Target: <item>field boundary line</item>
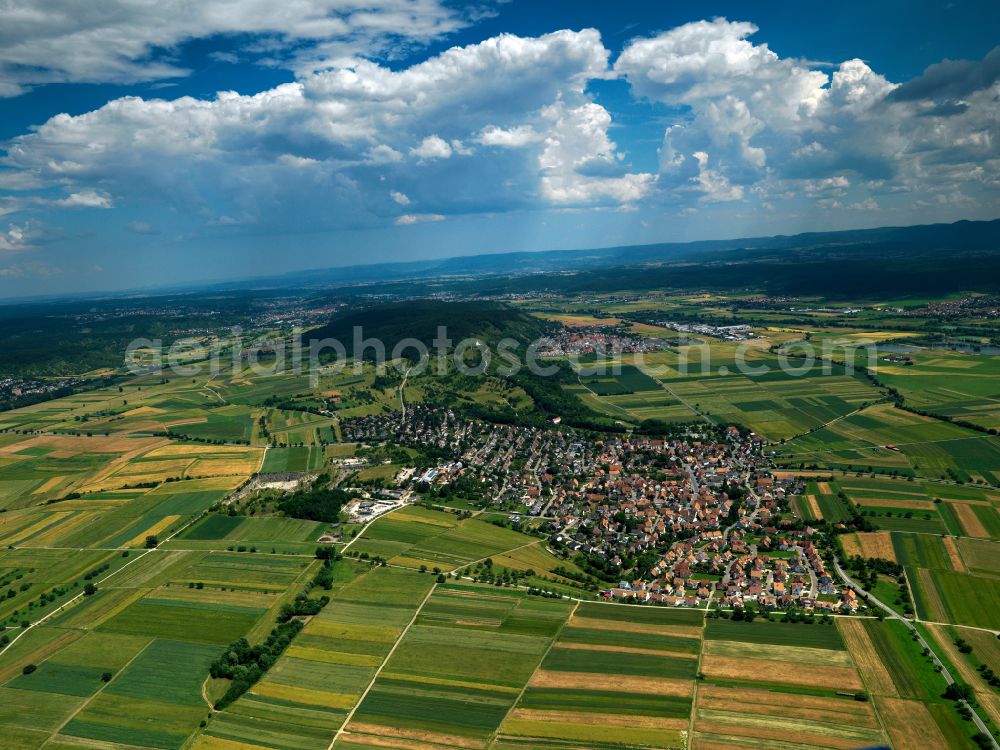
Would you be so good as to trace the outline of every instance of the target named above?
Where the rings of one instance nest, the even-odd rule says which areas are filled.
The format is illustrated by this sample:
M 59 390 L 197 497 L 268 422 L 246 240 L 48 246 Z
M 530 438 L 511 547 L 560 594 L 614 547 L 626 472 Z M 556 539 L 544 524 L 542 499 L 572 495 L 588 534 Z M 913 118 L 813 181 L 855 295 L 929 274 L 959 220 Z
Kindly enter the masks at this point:
M 18 634 L 4 647 L 0 651 L 0 655 L 4 654 L 12 646 L 27 632 L 40 625 L 56 614 L 71 606 L 83 598 L 86 595 L 82 591 L 36 621 L 29 624 L 28 628 L 22 628 Z M 123 565 L 97 581 L 94 585 L 102 584 L 109 579 L 155 550 L 156 548 L 146 549 Z M 203 516 L 199 514 L 183 525 L 163 541 L 168 542 Z
M 58 726 L 53 731 L 45 741 L 41 747 L 43 747 L 51 742 L 68 724 L 106 689 L 110 685 L 137 659 L 158 639 L 152 637 L 129 661 L 113 674 L 112 678 L 107 683 L 103 683 L 94 694 L 89 697 Z
M 496 729 L 487 747 L 488 749 L 493 747 L 497 741 L 500 733 L 500 728 L 505 720 L 516 707 L 526 691 L 533 676 L 540 668 L 545 659 L 554 647 L 560 636 L 562 631 L 573 617 L 580 605 L 580 601 L 576 601 L 571 610 L 557 631 L 553 636 L 550 642 L 540 658 L 537 665 L 527 679 L 513 702 Z
M 679 401 L 683 405 L 696 415 L 703 419 L 710 425 L 715 425 L 715 422 L 707 415 L 686 400 L 661 381 L 657 380 L 663 390 Z
M 341 553 L 346 553 L 347 549 L 357 540 L 361 539 L 370 526 L 380 519 L 388 516 L 395 512 L 408 505 L 400 505 L 368 521 L 356 535 L 342 548 Z
M 851 650 L 848 641 L 841 627 L 836 625 L 837 629 L 845 643 L 846 650 L 850 657 L 853 666 L 867 694 L 874 713 L 882 732 L 884 739 L 891 744 L 891 738 L 886 724 L 882 717 L 876 701 L 876 695 L 866 679 L 864 674 L 860 668 L 854 654 Z M 867 630 L 862 623 L 862 630 Z M 865 638 L 869 638 L 866 631 Z M 892 697 L 890 696 L 878 696 L 881 697 Z
M 411 619 L 399 636 L 362 693 L 336 733 L 328 746 L 326 750 L 332 750 L 339 738 L 344 734 L 349 723 L 383 670 L 414 623 L 425 605 L 437 588 L 436 581 L 430 589 L 414 613 Z
M 685 746 L 689 748 L 693 746 L 697 713 L 697 707 L 698 691 L 701 680 L 701 673 L 703 658 L 705 654 L 705 646 L 707 626 L 707 615 L 708 607 L 714 594 L 714 590 L 710 592 L 708 605 L 706 607 L 706 615 L 702 618 L 701 633 L 695 677 L 692 692 L 687 741 Z
M 916 600 L 913 595 L 913 589 L 908 569 L 907 568 L 911 566 L 902 565 L 904 579 L 906 582 L 908 596 L 913 606 L 912 621 L 915 623 L 920 621 Z
M 474 560 L 456 567 L 456 570 L 461 567 L 473 566 L 493 557 L 498 556 L 504 556 L 522 549 L 538 544 L 545 540 L 540 539 L 536 539 L 531 542 L 521 545 L 520 546 L 486 556 L 477 560 Z

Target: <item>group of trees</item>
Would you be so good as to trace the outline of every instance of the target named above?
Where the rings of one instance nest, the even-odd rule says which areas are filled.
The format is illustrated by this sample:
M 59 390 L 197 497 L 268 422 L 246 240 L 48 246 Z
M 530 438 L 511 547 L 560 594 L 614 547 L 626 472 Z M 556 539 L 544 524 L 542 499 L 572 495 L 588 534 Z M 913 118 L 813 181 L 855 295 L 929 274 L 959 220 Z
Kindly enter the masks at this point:
M 231 704 L 258 681 L 277 660 L 298 633 L 304 626 L 303 620 L 299 618 L 318 614 L 329 601 L 329 597 L 310 598 L 309 593 L 317 586 L 327 590 L 332 589 L 334 565 L 342 558 L 331 548 L 318 548 L 315 556 L 323 561 L 319 571 L 291 603 L 283 606 L 278 616 L 276 625 L 262 644 L 252 646 L 245 637 L 232 642 L 218 659 L 212 662 L 209 669 L 211 677 L 228 679 L 232 681 L 226 692 L 215 704 L 215 709 L 220 710 Z
M 1000 689 L 1000 675 L 997 675 L 989 666 L 984 663 L 980 663 L 977 667 L 977 671 L 979 671 L 983 679 L 992 687 Z M 960 653 L 973 655 L 973 646 L 961 637 L 957 637 L 953 640 Z
M 292 619 L 278 624 L 271 632 L 263 644 L 252 647 L 245 638 L 240 638 L 229 645 L 224 653 L 210 665 L 210 675 L 214 678 L 225 678 L 233 681 L 226 692 L 215 704 L 215 709 L 220 710 L 229 705 L 253 686 L 274 663 L 304 625 L 301 620 Z
M 278 509 L 287 515 L 296 518 L 332 523 L 339 521 L 341 508 L 352 499 L 347 492 L 331 486 L 329 475 L 321 475 L 311 487 L 300 489 L 278 501 Z
M 734 607 L 730 613 L 717 607 L 710 610 L 706 616 L 710 619 L 729 619 L 736 621 L 752 622 L 759 616 L 766 622 L 800 623 L 808 625 L 818 624 L 825 625 L 833 625 L 833 619 L 828 613 L 824 612 L 817 617 L 814 612 L 808 612 L 795 608 L 779 611 L 777 618 L 771 618 L 769 612 L 759 610 L 756 604 L 749 602 L 742 607 Z

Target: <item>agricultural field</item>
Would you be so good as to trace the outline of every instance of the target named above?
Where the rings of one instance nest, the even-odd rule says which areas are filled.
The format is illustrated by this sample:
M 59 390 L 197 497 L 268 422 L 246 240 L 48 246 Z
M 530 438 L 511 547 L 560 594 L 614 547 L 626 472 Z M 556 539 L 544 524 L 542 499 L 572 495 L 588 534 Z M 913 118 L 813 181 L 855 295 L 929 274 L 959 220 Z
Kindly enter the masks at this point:
M 903 394 L 909 405 L 922 410 L 990 428 L 1000 427 L 1000 390 L 996 387 L 1000 373 L 1000 360 L 995 356 L 930 349 L 911 354 L 913 365 L 903 366 L 880 362 L 877 368 L 879 380 Z
M 800 366 L 793 361 L 784 370 L 775 356 L 766 351 L 767 338 L 751 342 L 747 350 L 739 350 L 730 342 L 713 341 L 645 355 L 624 355 L 624 362 L 632 359 L 635 363 L 622 365 L 622 375 L 581 378 L 582 390 L 567 386 L 583 398 L 588 405 L 611 416 L 634 421 L 649 419 L 684 421 L 706 416 L 717 422 L 741 424 L 771 440 L 782 440 L 814 430 L 878 399 L 880 395 L 868 381 L 819 364 Z
M 499 728 L 500 746 L 596 748 L 618 743 L 633 747 L 685 747 L 701 638 L 703 612 L 625 608 L 602 604 L 583 603 L 576 606 L 517 701 Z
M 903 624 L 895 621 L 885 621 L 841 619 L 838 623 L 863 679 L 865 686 L 882 718 L 893 747 L 902 750 L 925 748 L 959 748 L 969 746 L 969 731 L 957 716 L 950 702 L 943 698 L 945 680 L 935 670 L 929 658 L 923 655 Z
M 511 552 L 520 548 L 543 544 L 543 540 L 501 527 L 474 517 L 461 520 L 453 513 L 416 506 L 408 506 L 376 520 L 352 546 L 352 552 L 387 559 L 390 564 L 413 568 L 423 566 L 450 571 L 476 561 Z
M 23 736 L 22 747 L 33 748 L 48 742 L 54 746 L 77 747 L 93 742 L 168 749 L 181 747 L 207 717 L 210 708 L 202 691 L 209 664 L 226 644 L 253 631 L 281 601 L 285 591 L 301 581 L 311 566 L 309 559 L 152 549 L 113 555 L 114 565 L 98 568 L 95 594 L 76 597 L 16 638 L 0 656 L 0 690 L 6 697 L 0 716 L 0 736 Z M 26 567 L 31 560 L 14 558 L 9 561 Z M 23 668 L 28 664 L 37 667 L 28 674 Z
M 0 435 L 0 507 L 9 510 L 39 505 L 75 492 L 81 492 L 96 487 L 103 479 L 127 468 L 131 460 L 169 444 L 166 440 L 155 438 L 85 437 L 54 435 L 26 436 L 8 433 Z
M 322 447 L 310 445 L 295 447 L 269 447 L 266 456 L 260 470 L 262 474 L 275 473 L 300 472 L 315 471 L 321 469 L 325 461 Z
M 918 618 L 922 620 L 996 629 L 1000 627 L 1000 620 L 996 614 L 1000 609 L 1000 577 L 998 577 L 997 552 L 992 546 L 1000 543 L 942 536 L 893 533 L 893 544 L 896 558 L 904 567 Z
M 795 748 L 853 748 L 886 744 L 886 735 L 871 704 L 854 700 L 854 694 L 866 689 L 854 658 L 834 624 L 810 624 L 757 621 L 750 623 L 719 619 L 707 619 L 700 668 L 705 680 L 698 684 L 694 710 L 692 747 L 710 749 L 728 747 L 772 747 L 771 742 L 783 741 L 793 731 Z
M 485 587 L 448 584 L 438 586 L 419 611 L 418 616 L 379 673 L 333 747 L 379 745 L 386 741 L 412 740 L 425 747 L 452 746 L 485 748 L 548 650 L 555 635 L 559 632 L 572 605 L 566 601 L 528 597 L 523 592 L 491 590 Z
M 980 670 L 983 666 L 991 668 L 998 664 L 1000 653 L 1000 641 L 989 632 L 931 624 L 926 624 L 926 629 L 936 647 L 958 674 L 954 676 L 973 688 L 977 700 L 989 718 L 995 725 L 1000 723 L 1000 693 L 995 686 L 989 684 Z M 969 651 L 960 650 L 958 644 L 963 641 L 969 647 Z
M 528 750 L 787 748 L 964 748 L 972 731 L 943 696 L 944 682 L 899 622 L 847 617 L 806 623 L 723 620 L 700 610 L 596 602 L 592 560 L 554 555 L 548 548 L 549 518 L 524 518 L 523 532 L 508 528 L 510 511 L 482 511 L 471 501 L 451 510 L 408 504 L 366 525 L 301 520 L 224 502 L 256 474 L 329 474 L 344 487 L 389 485 L 400 470 L 437 454 L 408 447 L 374 460 L 371 445 L 342 443 L 341 419 L 399 410 L 401 387 L 407 404 L 445 402 L 457 411 L 497 408 L 516 414 L 536 409 L 528 390 L 499 378 L 473 383 L 456 376 L 382 374 L 366 362 L 357 373 L 324 371 L 316 387 L 305 374 L 258 375 L 225 365 L 215 374 L 142 376 L 0 415 L 0 626 L 0 746 L 22 750 L 377 750 Z M 762 436 L 781 469 L 808 475 L 791 511 L 812 527 L 852 523 L 858 513 L 879 530 L 836 529 L 845 555 L 884 559 L 902 565 L 921 630 L 976 693 L 985 715 L 1000 723 L 1000 703 L 976 667 L 1000 668 L 1000 464 L 1000 437 L 897 407 L 874 380 L 808 362 L 796 373 L 779 369 L 780 346 L 801 340 L 889 341 L 913 335 L 884 325 L 823 327 L 836 313 L 802 313 L 794 324 L 773 310 L 742 310 L 725 295 L 670 294 L 642 298 L 544 299 L 544 317 L 571 325 L 622 324 L 634 312 L 711 316 L 719 325 L 752 318 L 755 337 L 742 344 L 697 336 L 678 346 L 676 332 L 641 322 L 632 331 L 663 339 L 668 348 L 646 355 L 623 354 L 617 374 L 579 376 L 561 386 L 593 411 L 627 428 L 647 420 L 739 424 Z M 986 428 L 1000 427 L 997 358 L 921 349 L 911 365 L 880 361 L 876 379 L 901 394 L 907 406 Z M 259 646 L 323 564 L 315 555 L 344 553 L 320 611 L 295 617 L 302 629 L 240 698 L 214 711 L 229 682 L 209 677 L 209 665 L 237 638 Z M 534 573 L 488 585 L 471 581 L 486 569 Z M 882 575 L 875 592 L 899 595 L 893 577 Z M 371 462 L 360 469 L 341 460 L 358 455 Z M 954 643 L 960 636 L 975 648 L 971 657 Z M 527 585 L 546 589 L 546 596 L 528 595 Z
M 817 467 L 851 471 L 860 470 L 957 482 L 974 482 L 1000 488 L 1000 438 L 946 422 L 898 409 L 888 404 L 878 404 L 789 441 L 778 450 L 778 460 L 783 467 Z
M 267 430 L 272 439 L 280 445 L 293 446 L 319 446 L 324 443 L 337 441 L 334 429 L 335 420 L 329 417 L 321 416 L 305 411 L 294 411 L 279 409 L 269 409 L 266 414 Z
M 349 567 L 346 561 L 341 565 L 346 575 L 334 585 L 331 603 L 317 616 L 312 618 L 265 677 L 234 703 L 216 714 L 194 748 L 226 747 L 269 748 L 293 750 L 326 750 L 424 601 L 433 584 L 432 576 L 388 568 Z

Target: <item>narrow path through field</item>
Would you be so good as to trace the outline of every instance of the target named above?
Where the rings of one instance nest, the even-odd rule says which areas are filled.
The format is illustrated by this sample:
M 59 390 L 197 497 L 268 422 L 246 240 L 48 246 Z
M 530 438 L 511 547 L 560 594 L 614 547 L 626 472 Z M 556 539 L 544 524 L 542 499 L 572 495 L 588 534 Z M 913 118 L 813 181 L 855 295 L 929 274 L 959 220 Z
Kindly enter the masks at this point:
M 848 413 L 843 414 L 804 432 L 786 438 L 786 442 L 789 442 L 798 438 L 828 427 L 836 423 L 859 413 L 868 408 L 872 404 L 860 407 Z
M 56 727 L 42 745 L 43 748 L 55 739 L 56 736 L 79 714 L 106 689 L 106 687 L 112 683 L 137 659 L 154 643 L 156 639 L 150 639 L 150 641 L 144 646 L 123 666 L 113 674 L 111 679 L 106 683 L 102 683 L 98 690 L 86 700 L 76 709 L 61 723 Z
M 580 602 L 577 601 L 553 637 L 544 652 L 541 656 L 536 667 L 531 676 L 527 679 L 505 715 L 494 732 L 487 747 L 490 750 L 494 747 L 498 739 L 500 728 L 507 717 L 517 706 L 527 689 L 535 672 L 539 669 L 558 639 L 562 631 L 575 614 Z
M 713 425 L 716 423 L 706 414 L 701 411 L 693 404 L 689 402 L 668 386 L 660 381 L 657 381 L 663 389 L 695 414 L 705 420 L 708 424 Z
M 877 705 L 877 701 L 873 698 L 876 694 L 872 687 L 865 678 L 865 673 L 860 669 L 858 664 L 849 648 L 847 652 L 858 676 L 865 689 L 866 694 L 871 698 L 871 705 L 874 713 L 882 732 L 884 739 L 888 742 L 890 739 L 888 727 L 882 717 Z M 844 637 L 845 647 L 848 639 Z M 837 626 L 839 631 L 841 630 L 840 626 Z
M 0 654 L 4 653 L 26 633 L 43 623 L 58 613 L 82 599 L 86 595 L 82 592 L 76 595 L 31 624 L 26 628 L 21 629 L 10 641 L 7 645 L 0 649 Z M 141 550 L 139 554 L 117 569 L 95 582 L 96 587 L 118 574 L 123 570 L 141 559 L 150 553 L 156 548 Z M 198 515 L 180 527 L 163 541 L 169 541 L 202 517 Z
M 371 689 L 378 677 L 397 649 L 416 620 L 425 605 L 437 588 L 438 584 L 434 583 L 407 624 L 378 668 L 363 692 L 360 696 L 340 727 L 328 746 L 326 750 L 332 750 L 338 739 L 344 734 L 349 723 Z
M 503 556 L 522 549 L 540 544 L 544 540 L 538 539 L 523 545 L 503 551 L 488 555 L 482 558 L 465 563 L 456 567 L 464 567 L 473 566 L 482 562 L 495 556 Z
M 892 444 L 898 447 L 929 445 L 970 440 L 987 440 L 995 436 L 987 434 L 977 434 L 962 437 L 946 438 L 935 440 L 930 440 L 903 442 L 896 442 Z M 884 448 L 882 444 L 871 443 L 871 445 L 855 447 L 850 448 L 856 451 L 874 450 Z M 782 454 L 782 457 L 789 456 L 803 456 L 810 455 L 824 451 L 813 450 L 800 453 L 792 453 Z M 926 478 L 926 481 L 939 481 L 932 478 Z
M 707 624 L 706 617 L 702 617 L 702 631 L 700 647 L 699 646 L 696 670 L 696 676 L 694 681 L 689 719 L 687 742 L 687 747 L 693 747 L 694 732 L 697 710 L 698 687 L 699 687 L 702 664 L 705 648 L 705 632 Z M 710 606 L 712 597 L 714 594 L 714 587 L 706 604 L 706 610 Z

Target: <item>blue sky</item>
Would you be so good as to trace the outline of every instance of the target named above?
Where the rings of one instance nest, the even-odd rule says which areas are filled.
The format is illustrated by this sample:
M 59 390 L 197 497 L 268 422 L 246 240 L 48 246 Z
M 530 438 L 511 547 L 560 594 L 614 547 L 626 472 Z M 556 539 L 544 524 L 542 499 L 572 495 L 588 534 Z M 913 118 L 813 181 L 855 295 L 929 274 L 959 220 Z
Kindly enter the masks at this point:
M 466 3 L 441 0 L 229 0 L 77 3 L 10 0 L 0 14 L 0 296 L 123 289 L 360 263 L 491 252 L 611 245 L 984 218 L 1000 216 L 1000 4 L 984 2 L 844 2 L 820 9 L 803 3 L 547 2 Z

